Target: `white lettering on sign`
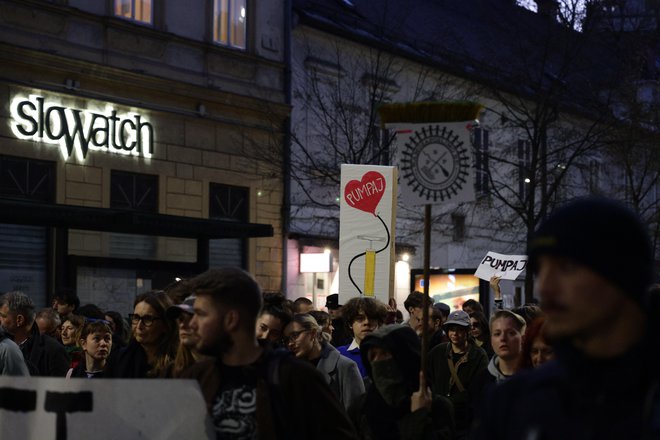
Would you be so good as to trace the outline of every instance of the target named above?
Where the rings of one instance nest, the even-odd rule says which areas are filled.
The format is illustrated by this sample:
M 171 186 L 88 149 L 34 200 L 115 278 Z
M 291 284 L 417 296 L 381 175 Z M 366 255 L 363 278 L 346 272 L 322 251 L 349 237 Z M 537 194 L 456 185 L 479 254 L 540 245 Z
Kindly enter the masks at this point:
M 119 113 L 108 105 L 104 113 L 97 113 L 87 110 L 71 108 L 53 103 L 38 95 L 16 96 L 11 102 L 10 109 L 11 119 L 10 123 L 12 131 L 17 138 L 59 145 L 65 161 L 75 153 L 80 162 L 84 160 L 90 150 L 149 158 L 153 155 L 154 135 L 153 126 L 140 115 L 136 113 Z

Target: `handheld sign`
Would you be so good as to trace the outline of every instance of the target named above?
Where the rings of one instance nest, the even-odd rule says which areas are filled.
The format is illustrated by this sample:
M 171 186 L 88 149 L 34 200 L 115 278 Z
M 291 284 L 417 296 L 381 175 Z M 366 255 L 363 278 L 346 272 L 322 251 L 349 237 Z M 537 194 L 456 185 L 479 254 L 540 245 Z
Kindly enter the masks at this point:
M 0 376 L 0 432 L 25 440 L 55 439 L 60 440 L 90 438 L 97 440 L 124 439 L 214 439 L 215 435 L 207 413 L 206 406 L 197 382 L 193 380 L 151 379 L 144 380 L 110 379 L 77 379 Z
M 525 269 L 527 265 L 527 255 L 506 255 L 493 252 L 488 252 L 486 256 L 483 258 L 474 275 L 479 278 L 488 281 L 494 276 L 497 276 L 507 280 L 515 280 Z

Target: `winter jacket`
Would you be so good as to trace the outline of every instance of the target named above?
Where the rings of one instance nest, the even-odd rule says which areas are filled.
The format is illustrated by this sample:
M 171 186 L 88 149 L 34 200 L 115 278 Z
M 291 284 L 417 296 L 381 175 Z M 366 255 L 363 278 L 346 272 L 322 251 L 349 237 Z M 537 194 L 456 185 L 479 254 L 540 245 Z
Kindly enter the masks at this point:
M 486 370 L 488 362 L 486 354 L 484 350 L 472 344 L 468 344 L 467 356 L 464 361 L 459 360 L 455 364 L 457 375 L 464 388 L 461 392 L 453 379 L 449 367 L 448 360 L 452 355 L 451 343 L 443 343 L 434 348 L 429 355 L 429 363 L 427 376 L 433 393 L 448 397 L 454 407 L 457 431 L 466 431 L 470 424 L 473 416 L 470 406 L 470 395 L 476 379 L 479 374 Z
M 349 416 L 358 430 L 360 440 L 408 440 L 419 439 L 426 440 L 449 439 L 453 438 L 454 424 L 452 408 L 450 403 L 444 396 L 434 396 L 430 409 L 422 408 L 414 412 L 410 411 L 411 402 L 409 397 L 397 407 L 392 407 L 383 399 L 374 383 L 370 383 L 365 395 L 356 400 L 349 410 Z M 363 362 L 368 375 L 371 375 L 371 365 L 368 358 L 369 350 L 373 347 L 381 347 L 391 353 L 402 376 L 402 382 L 410 394 L 419 390 L 419 374 L 421 363 L 421 346 L 419 338 L 413 329 L 406 325 L 394 324 L 383 326 L 363 339 L 361 347 Z
M 364 393 L 365 387 L 357 366 L 353 361 L 343 356 L 333 347 L 329 343 L 324 343 L 322 347 L 321 356 L 317 368 L 323 375 L 327 384 L 328 384 L 335 395 L 344 406 L 347 409 L 353 400 Z
M 660 438 L 660 396 L 657 346 L 649 342 L 641 345 L 614 359 L 598 359 L 590 358 L 568 344 L 555 347 L 556 359 L 534 370 L 517 373 L 511 379 L 492 389 L 479 412 L 474 438 L 498 440 L 540 439 L 587 440 L 655 439 Z
M 20 347 L 27 366 L 32 376 L 41 376 L 64 377 L 70 368 L 70 363 L 64 347 L 54 339 L 47 335 L 40 335 L 38 327 L 35 322 L 30 330 L 31 334 L 27 341 L 21 344 Z
M 317 440 L 333 440 L 356 439 L 355 432 L 343 408 L 326 383 L 321 373 L 307 362 L 295 359 L 288 351 L 265 348 L 262 356 L 250 367 L 258 369 L 256 395 L 257 440 Z M 181 378 L 195 378 L 199 383 L 210 414 L 213 401 L 222 383 L 220 360 L 210 359 L 194 364 L 182 373 Z

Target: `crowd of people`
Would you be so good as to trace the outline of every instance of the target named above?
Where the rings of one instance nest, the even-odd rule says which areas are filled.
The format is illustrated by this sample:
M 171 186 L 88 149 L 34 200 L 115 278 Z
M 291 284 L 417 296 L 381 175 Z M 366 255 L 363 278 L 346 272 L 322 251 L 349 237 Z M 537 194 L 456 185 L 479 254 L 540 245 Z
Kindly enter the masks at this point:
M 560 208 L 545 221 L 529 243 L 529 267 L 536 276 L 540 305 L 528 304 L 511 310 L 486 308 L 472 299 L 457 310 L 441 302 L 434 304 L 420 292 L 412 292 L 405 301 L 406 323 L 393 300 L 387 305 L 367 296 L 352 297 L 342 306 L 338 294 L 328 296 L 324 310 L 316 310 L 307 297 L 291 301 L 281 294 L 263 294 L 255 279 L 243 270 L 232 268 L 213 269 L 161 291 L 151 291 L 138 295 L 128 317 L 90 305 L 81 306 L 73 291 L 57 292 L 51 308 L 36 311 L 32 300 L 22 292 L 8 292 L 0 297 L 0 374 L 84 378 L 190 378 L 198 380 L 218 439 L 615 439 L 660 439 L 660 339 L 658 335 L 658 286 L 653 287 L 653 256 L 645 228 L 630 211 L 608 200 L 588 199 Z M 496 300 L 501 298 L 499 277 L 491 280 Z M 423 357 L 422 337 L 429 340 Z

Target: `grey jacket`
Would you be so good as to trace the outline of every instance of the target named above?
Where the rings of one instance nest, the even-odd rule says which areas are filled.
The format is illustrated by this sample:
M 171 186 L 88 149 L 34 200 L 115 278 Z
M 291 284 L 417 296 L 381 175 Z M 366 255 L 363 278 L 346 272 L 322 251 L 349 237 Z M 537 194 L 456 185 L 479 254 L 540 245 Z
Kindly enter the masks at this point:
M 356 363 L 346 357 L 341 355 L 334 347 L 327 343 L 322 344 L 321 358 L 317 366 L 317 368 L 322 374 L 328 384 L 335 395 L 343 405 L 346 410 L 353 400 L 365 392 L 364 382 L 360 374 Z
M 0 375 L 17 376 L 28 376 L 29 374 L 28 369 L 25 363 L 22 352 L 17 344 L 3 334 L 0 334 Z

